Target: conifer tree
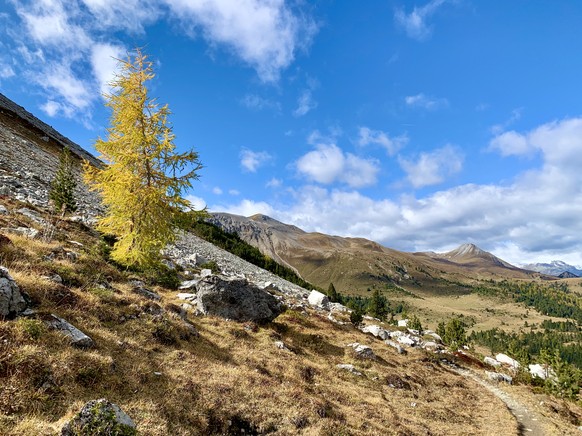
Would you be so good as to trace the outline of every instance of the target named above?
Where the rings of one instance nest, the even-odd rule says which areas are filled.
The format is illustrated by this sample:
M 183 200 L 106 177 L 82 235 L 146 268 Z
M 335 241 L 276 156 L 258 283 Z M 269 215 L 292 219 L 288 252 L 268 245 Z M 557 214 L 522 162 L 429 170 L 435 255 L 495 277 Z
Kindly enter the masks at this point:
M 198 172 L 202 166 L 194 149 L 181 154 L 175 153 L 174 136 L 168 118 L 170 111 L 167 105 L 161 106 L 153 99 L 149 97 L 146 82 L 154 78 L 152 63 L 138 48 L 134 54 L 128 54 L 126 59 L 119 60 L 118 66 L 119 70 L 110 84 L 112 92 L 104 95 L 112 112 L 107 140 L 97 139 L 95 147 L 106 164 L 102 169 L 85 164 L 85 179 L 93 189 L 100 193 L 107 211 L 98 223 L 98 230 L 118 237 L 111 254 L 114 260 L 127 266 L 147 268 L 157 265 L 160 259 L 160 250 L 175 239 L 175 227 L 186 220 L 180 219 L 192 205 L 181 195 L 199 177 Z
M 73 173 L 73 165 L 69 148 L 65 147 L 62 151 L 60 156 L 59 167 L 55 176 L 51 184 L 49 195 L 49 199 L 53 202 L 55 210 L 61 212 L 73 212 L 78 208 L 74 196 L 74 190 L 76 186 L 76 182 Z

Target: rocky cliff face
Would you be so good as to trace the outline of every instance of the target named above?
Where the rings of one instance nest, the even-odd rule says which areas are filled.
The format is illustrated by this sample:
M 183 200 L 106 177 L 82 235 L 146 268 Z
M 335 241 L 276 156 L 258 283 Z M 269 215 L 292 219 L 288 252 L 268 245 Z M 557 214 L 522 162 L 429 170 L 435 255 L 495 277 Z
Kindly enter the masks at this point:
M 100 203 L 96 194 L 92 192 L 81 182 L 82 176 L 82 163 L 85 159 L 94 165 L 101 165 L 100 161 L 77 145 L 57 132 L 52 128 L 0 93 L 0 195 L 8 195 L 37 206 L 47 206 L 49 189 L 59 164 L 60 154 L 65 146 L 71 150 L 73 158 L 75 175 L 78 181 L 76 196 L 80 211 L 84 214 L 86 218 L 90 218 L 98 214 L 100 210 Z

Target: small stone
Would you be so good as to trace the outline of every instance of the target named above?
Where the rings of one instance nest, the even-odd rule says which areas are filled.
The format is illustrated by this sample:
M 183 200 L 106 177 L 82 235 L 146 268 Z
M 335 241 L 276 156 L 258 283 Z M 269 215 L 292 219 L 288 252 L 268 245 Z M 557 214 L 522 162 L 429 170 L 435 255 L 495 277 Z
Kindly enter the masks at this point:
M 88 348 L 94 346 L 94 341 L 90 337 L 74 326 L 63 319 L 51 313 L 51 319 L 46 322 L 48 326 L 60 331 L 66 336 L 70 338 L 71 344 L 77 347 L 84 348 Z
M 0 215 L 4 215 L 8 214 L 8 211 L 6 207 L 2 205 L 0 205 Z
M 338 364 L 335 366 L 339 369 L 347 370 L 348 371 L 353 374 L 357 376 L 362 376 L 362 373 L 354 369 L 356 368 L 351 364 Z

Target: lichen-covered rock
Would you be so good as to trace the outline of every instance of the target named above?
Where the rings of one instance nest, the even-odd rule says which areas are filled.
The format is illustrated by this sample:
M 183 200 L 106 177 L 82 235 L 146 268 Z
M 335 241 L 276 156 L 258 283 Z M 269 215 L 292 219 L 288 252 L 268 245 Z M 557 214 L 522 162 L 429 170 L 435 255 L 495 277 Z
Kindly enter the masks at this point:
M 262 290 L 245 279 L 237 278 L 232 279 L 219 276 L 211 276 L 199 281 L 195 303 L 199 311 L 206 315 L 213 315 L 232 320 L 241 321 L 269 322 L 276 318 L 282 311 L 282 303 L 272 295 Z
M 27 305 L 25 300 L 19 289 L 19 287 L 10 275 L 8 271 L 5 267 L 0 266 L 0 317 L 9 317 L 14 316 L 26 309 Z
M 131 436 L 137 434 L 136 427 L 131 418 L 116 405 L 104 399 L 99 399 L 87 402 L 78 414 L 61 429 L 61 436 Z

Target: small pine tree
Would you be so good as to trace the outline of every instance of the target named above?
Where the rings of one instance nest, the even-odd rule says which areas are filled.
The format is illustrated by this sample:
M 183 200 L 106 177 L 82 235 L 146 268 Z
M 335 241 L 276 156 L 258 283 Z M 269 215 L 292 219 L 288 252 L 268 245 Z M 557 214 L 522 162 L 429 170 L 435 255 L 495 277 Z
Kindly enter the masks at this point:
M 124 265 L 142 268 L 156 267 L 160 260 L 160 250 L 175 240 L 175 229 L 184 221 L 180 218 L 192 205 L 181 196 L 184 190 L 192 186 L 190 181 L 198 179 L 198 170 L 202 167 L 195 150 L 180 154 L 175 154 L 174 135 L 168 121 L 170 113 L 168 106 L 159 106 L 155 100 L 149 97 L 146 82 L 154 77 L 152 63 L 138 48 L 134 55 L 129 54 L 125 60 L 119 60 L 119 71 L 111 82 L 112 93 L 105 95 L 108 107 L 112 109 L 111 121 L 107 140 L 98 139 L 94 145 L 106 164 L 102 169 L 85 164 L 85 179 L 92 188 L 100 193 L 107 210 L 106 216 L 100 218 L 97 228 L 104 233 L 116 236 L 117 240 L 111 253 L 112 259 Z
M 411 329 L 416 330 L 420 332 L 421 335 L 423 330 L 423 328 L 420 319 L 415 315 L 413 315 L 408 324 L 408 327 Z
M 370 300 L 368 304 L 368 313 L 372 316 L 380 319 L 384 319 L 387 315 L 389 311 L 388 303 L 386 297 L 382 295 L 378 289 L 375 289 Z
M 331 302 L 335 302 L 342 303 L 342 295 L 338 292 L 337 291 L 334 286 L 333 283 L 330 283 L 327 293 L 328 298 Z
M 461 320 L 457 318 L 452 318 L 454 319 L 449 320 L 445 327 L 445 333 L 443 338 L 443 342 L 447 344 L 452 348 L 459 348 L 467 344 L 466 331 L 465 326 Z
M 357 308 L 352 310 L 350 314 L 350 322 L 356 327 L 360 325 L 360 324 L 363 320 L 363 313 L 360 307 Z
M 55 176 L 52 182 L 49 194 L 49 198 L 52 202 L 56 211 L 61 212 L 73 212 L 78 208 L 74 196 L 74 191 L 77 184 L 73 174 L 73 164 L 70 151 L 68 147 L 64 147 L 62 151 L 60 157 L 59 167 Z

